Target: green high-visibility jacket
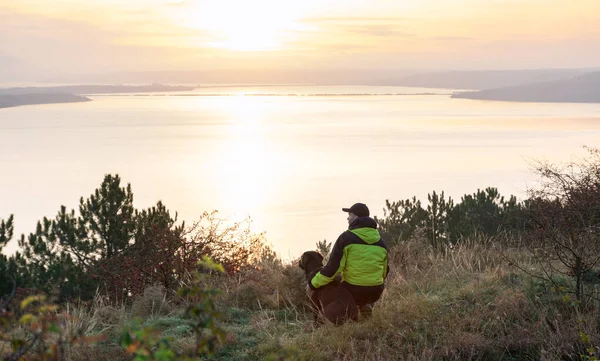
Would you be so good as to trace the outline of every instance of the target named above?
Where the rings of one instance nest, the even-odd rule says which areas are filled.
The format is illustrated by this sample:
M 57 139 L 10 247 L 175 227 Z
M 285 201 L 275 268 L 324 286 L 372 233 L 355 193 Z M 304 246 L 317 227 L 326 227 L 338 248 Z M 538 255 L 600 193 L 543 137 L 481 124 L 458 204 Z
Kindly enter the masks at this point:
M 381 238 L 375 221 L 369 217 L 359 217 L 350 225 L 349 229 L 340 235 L 334 244 L 328 263 L 312 279 L 309 285 L 312 289 L 322 287 L 333 281 L 336 276 L 341 273 L 343 281 L 356 286 L 378 286 L 383 284 L 389 270 L 388 261 L 389 250 Z

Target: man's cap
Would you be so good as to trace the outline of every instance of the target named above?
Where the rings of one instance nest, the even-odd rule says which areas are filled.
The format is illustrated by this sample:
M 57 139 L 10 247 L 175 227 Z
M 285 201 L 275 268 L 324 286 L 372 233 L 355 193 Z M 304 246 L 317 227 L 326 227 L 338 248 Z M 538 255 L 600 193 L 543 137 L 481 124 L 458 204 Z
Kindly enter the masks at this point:
M 359 217 L 366 217 L 370 215 L 370 213 L 368 208 L 365 204 L 361 203 L 356 203 L 349 208 L 342 208 L 343 211 L 352 213 Z

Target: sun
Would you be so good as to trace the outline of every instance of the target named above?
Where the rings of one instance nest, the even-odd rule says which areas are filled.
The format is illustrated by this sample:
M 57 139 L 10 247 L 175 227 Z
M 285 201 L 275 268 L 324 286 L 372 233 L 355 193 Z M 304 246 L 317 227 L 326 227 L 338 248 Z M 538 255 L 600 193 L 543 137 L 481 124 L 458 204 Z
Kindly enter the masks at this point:
M 243 1 L 222 0 L 207 2 L 198 2 L 187 10 L 187 25 L 200 31 L 204 34 L 204 38 L 211 39 L 203 43 L 212 47 L 238 51 L 263 51 L 281 49 L 284 45 L 294 34 L 305 30 L 299 22 L 299 13 L 297 8 L 286 6 L 283 1 L 267 0 Z

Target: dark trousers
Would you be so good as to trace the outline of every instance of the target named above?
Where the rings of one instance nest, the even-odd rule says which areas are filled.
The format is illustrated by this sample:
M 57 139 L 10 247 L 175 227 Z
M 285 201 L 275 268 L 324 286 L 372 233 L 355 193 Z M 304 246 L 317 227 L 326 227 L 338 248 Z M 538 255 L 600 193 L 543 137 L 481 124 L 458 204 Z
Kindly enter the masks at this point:
M 352 295 L 359 309 L 364 310 L 370 309 L 372 306 L 372 304 L 379 300 L 384 289 L 384 285 L 374 286 L 358 286 L 343 282 L 342 284 Z

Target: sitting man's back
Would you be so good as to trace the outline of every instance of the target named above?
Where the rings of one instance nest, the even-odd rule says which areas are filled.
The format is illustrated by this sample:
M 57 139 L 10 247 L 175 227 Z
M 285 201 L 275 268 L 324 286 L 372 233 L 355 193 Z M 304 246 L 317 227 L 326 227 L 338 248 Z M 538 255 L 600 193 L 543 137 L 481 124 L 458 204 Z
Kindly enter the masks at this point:
M 380 237 L 375 220 L 369 217 L 369 211 L 366 205 L 359 202 L 350 207 L 341 209 L 349 213 L 348 217 L 349 229 L 341 234 L 334 244 L 329 260 L 320 272 L 316 274 L 309 284 L 311 288 L 319 288 L 331 282 L 337 274 L 341 273 L 344 286 L 350 291 L 359 307 L 362 317 L 370 316 L 373 303 L 379 299 L 384 289 L 384 282 L 389 271 L 388 260 L 388 249 Z

